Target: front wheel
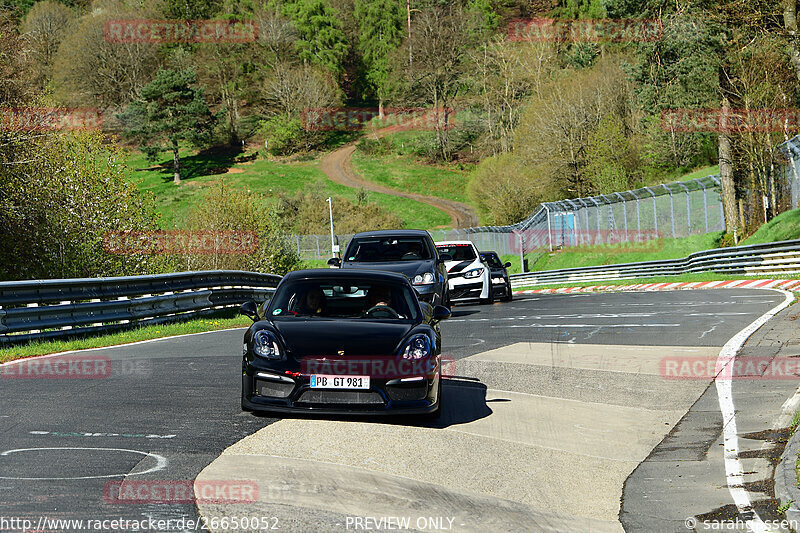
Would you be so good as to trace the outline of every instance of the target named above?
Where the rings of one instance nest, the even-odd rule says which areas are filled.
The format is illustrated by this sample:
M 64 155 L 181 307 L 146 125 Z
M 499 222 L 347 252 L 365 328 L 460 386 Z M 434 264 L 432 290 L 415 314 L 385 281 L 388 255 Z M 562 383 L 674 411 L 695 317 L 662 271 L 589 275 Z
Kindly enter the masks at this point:
M 488 292 L 488 297 L 485 299 L 481 299 L 479 303 L 489 305 L 494 303 L 494 291 L 492 286 L 490 285 Z
M 434 421 L 438 420 L 441 416 L 442 412 L 442 404 L 443 400 L 442 393 L 442 380 L 440 375 L 438 388 L 438 392 L 437 396 L 438 404 L 437 408 L 432 412 L 423 415 L 424 420 L 429 421 Z
M 507 302 L 509 302 L 513 300 L 513 291 L 510 283 L 508 283 L 506 287 L 506 294 L 502 299 L 502 301 Z

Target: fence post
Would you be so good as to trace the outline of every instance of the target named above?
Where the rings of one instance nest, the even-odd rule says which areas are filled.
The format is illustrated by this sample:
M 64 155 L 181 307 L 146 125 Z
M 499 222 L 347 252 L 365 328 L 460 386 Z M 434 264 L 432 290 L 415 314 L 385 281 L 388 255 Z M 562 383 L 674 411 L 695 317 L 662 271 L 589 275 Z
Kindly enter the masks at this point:
M 663 188 L 669 193 L 670 201 L 670 209 L 671 217 L 670 215 L 671 223 L 672 237 L 676 238 L 675 225 L 674 204 L 672 191 L 663 183 Z
M 317 235 L 315 235 L 316 243 L 316 258 L 317 260 L 321 259 L 321 254 L 319 242 L 319 236 Z
M 638 196 L 635 196 L 636 207 L 637 229 L 637 230 L 641 236 L 641 230 L 640 209 L 639 200 Z
M 628 240 L 628 230 L 627 207 L 627 203 L 624 197 L 621 193 L 614 193 L 622 200 L 623 206 L 624 228 L 625 233 L 625 237 L 626 243 Z
M 678 184 L 684 189 L 686 196 L 687 217 L 688 235 L 691 235 L 691 224 L 690 203 L 690 199 L 689 195 L 690 191 L 686 185 L 680 182 Z
M 709 233 L 708 226 L 708 217 L 707 194 L 706 187 L 701 180 L 697 179 L 694 181 L 701 186 L 703 195 L 703 204 L 704 210 L 703 208 L 704 215 L 705 233 Z
M 657 213 L 656 196 L 654 192 L 648 187 L 644 187 L 652 196 L 654 215 L 653 213 L 654 221 L 654 230 L 656 234 L 657 237 L 658 235 L 658 228 Z
M 550 215 L 550 212 L 548 204 L 543 204 L 546 210 L 547 221 L 548 235 L 549 250 L 552 252 L 553 251 L 552 234 Z

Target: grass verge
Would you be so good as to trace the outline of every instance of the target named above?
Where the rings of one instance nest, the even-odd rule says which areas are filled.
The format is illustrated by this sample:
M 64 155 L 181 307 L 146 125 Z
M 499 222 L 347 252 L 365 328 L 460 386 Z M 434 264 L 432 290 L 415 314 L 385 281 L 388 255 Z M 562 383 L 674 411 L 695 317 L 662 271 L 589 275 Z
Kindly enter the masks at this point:
M 61 340 L 36 341 L 28 344 L 0 348 L 0 363 L 23 358 L 77 350 L 114 346 L 172 336 L 249 326 L 252 322 L 248 317 L 238 316 L 233 311 L 227 311 L 214 316 L 170 324 L 154 325 L 108 334 Z

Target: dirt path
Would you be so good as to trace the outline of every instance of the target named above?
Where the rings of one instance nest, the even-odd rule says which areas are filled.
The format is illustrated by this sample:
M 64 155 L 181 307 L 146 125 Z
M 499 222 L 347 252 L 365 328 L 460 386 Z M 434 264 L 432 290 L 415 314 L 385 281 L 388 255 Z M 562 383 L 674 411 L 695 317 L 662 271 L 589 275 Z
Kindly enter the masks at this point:
M 356 142 L 345 145 L 325 156 L 320 163 L 320 169 L 332 180 L 343 185 L 354 188 L 363 188 L 370 191 L 411 199 L 428 204 L 448 214 L 453 228 L 461 228 L 478 226 L 478 219 L 473 209 L 469 206 L 460 202 L 413 193 L 400 191 L 371 182 L 357 175 L 352 168 L 351 159 L 356 147 Z M 380 137 L 399 130 L 396 126 L 389 126 L 369 134 Z

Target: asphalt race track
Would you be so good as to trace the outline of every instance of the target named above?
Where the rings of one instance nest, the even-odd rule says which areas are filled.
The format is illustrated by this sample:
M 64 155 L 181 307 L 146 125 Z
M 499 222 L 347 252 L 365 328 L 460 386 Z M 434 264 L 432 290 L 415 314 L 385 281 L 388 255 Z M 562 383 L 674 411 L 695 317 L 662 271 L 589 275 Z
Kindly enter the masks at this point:
M 13 379 L 14 364 L 3 366 L 0 388 L 0 531 L 3 518 L 29 518 L 37 531 L 79 531 L 39 520 L 66 519 L 197 520 L 201 513 L 212 531 L 234 530 L 223 518 L 259 517 L 266 520 L 246 530 L 316 531 L 381 530 L 398 523 L 402 529 L 437 531 L 663 531 L 658 521 L 684 511 L 671 505 L 670 484 L 658 485 L 644 469 L 653 452 L 709 391 L 710 379 L 670 379 L 668 363 L 694 357 L 715 360 L 722 346 L 739 331 L 785 299 L 778 291 L 732 290 L 522 296 L 507 304 L 455 307 L 453 317 L 442 325 L 444 353 L 453 359 L 444 389 L 445 410 L 440 421 L 263 417 L 239 411 L 241 330 L 210 333 L 79 353 L 59 357 L 98 357 L 109 363 L 110 372 L 95 379 Z M 234 481 L 256 483 L 258 496 L 248 503 L 176 502 L 119 503 L 108 499 L 108 483 L 128 479 L 179 483 Z M 713 483 L 718 492 L 696 492 L 710 499 L 708 511 L 725 504 L 725 471 L 697 468 L 690 483 Z M 648 517 L 641 498 L 656 497 L 641 487 L 660 487 L 659 504 Z M 672 459 L 681 460 L 683 451 L 697 459 L 697 447 L 687 440 L 685 448 L 672 446 Z M 631 518 L 619 521 L 622 501 Z

